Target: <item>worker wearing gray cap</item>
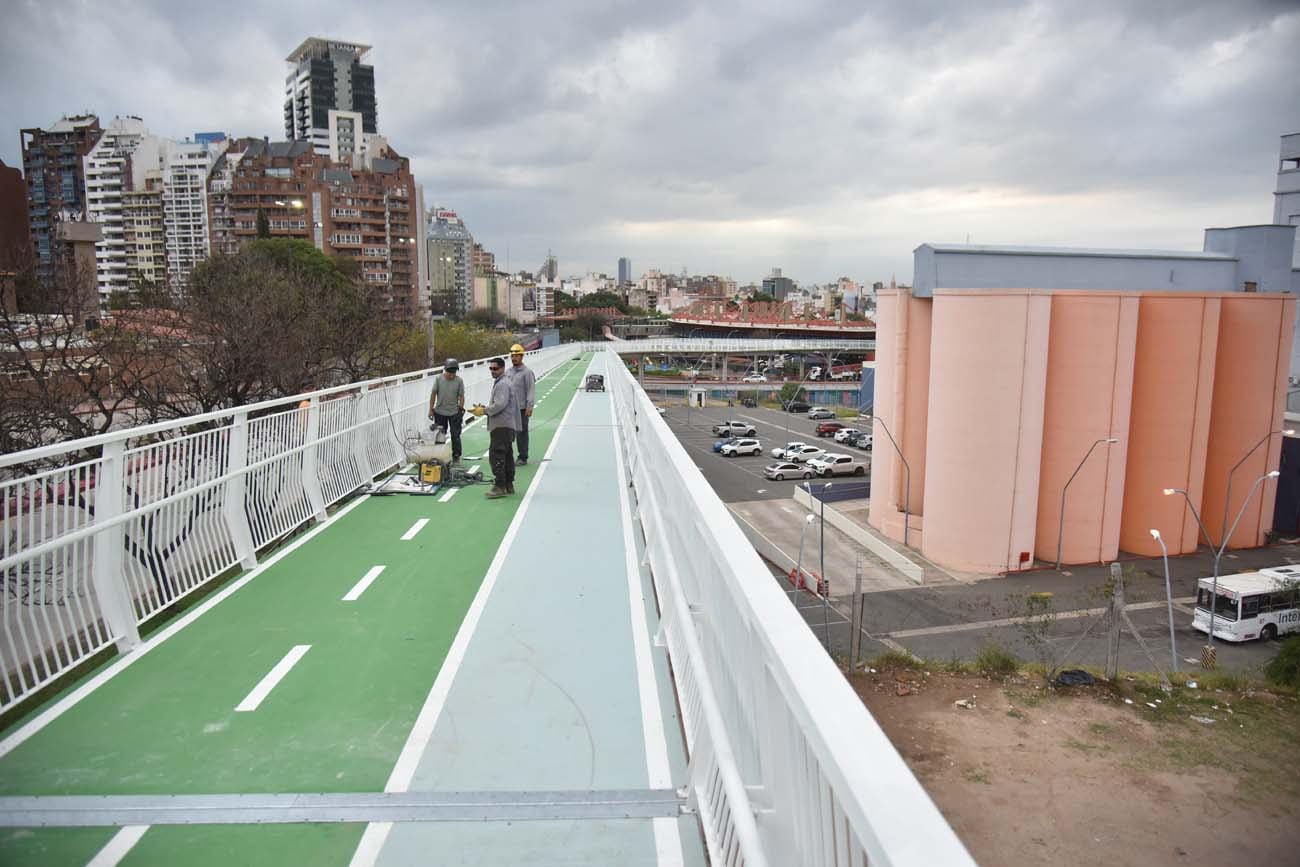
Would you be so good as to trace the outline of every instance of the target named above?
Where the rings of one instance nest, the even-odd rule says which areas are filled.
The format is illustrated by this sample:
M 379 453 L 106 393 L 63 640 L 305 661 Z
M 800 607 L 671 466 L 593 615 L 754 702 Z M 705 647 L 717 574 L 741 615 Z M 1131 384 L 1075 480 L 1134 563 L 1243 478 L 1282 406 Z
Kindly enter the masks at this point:
M 443 367 L 443 373 L 434 379 L 429 406 L 429 416 L 433 421 L 436 428 L 450 434 L 453 456 L 453 461 L 459 461 L 462 453 L 461 433 L 464 410 L 465 394 L 464 382 L 458 375 L 459 364 L 455 358 L 446 358 Z

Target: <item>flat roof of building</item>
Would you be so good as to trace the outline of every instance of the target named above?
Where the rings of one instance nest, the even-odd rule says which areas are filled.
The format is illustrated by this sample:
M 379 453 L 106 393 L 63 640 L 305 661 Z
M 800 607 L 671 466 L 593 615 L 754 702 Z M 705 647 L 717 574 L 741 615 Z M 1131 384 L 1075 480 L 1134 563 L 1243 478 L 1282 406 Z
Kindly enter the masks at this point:
M 1198 251 L 1143 250 L 1127 249 L 985 245 L 927 243 L 915 249 L 928 248 L 938 253 L 1018 256 L 1041 256 L 1119 258 L 1147 258 L 1232 261 L 1237 258 L 1226 254 Z
M 360 59 L 370 50 L 371 46 L 353 42 L 319 37 L 308 37 L 286 58 L 287 62 L 297 62 L 315 56 L 322 56 L 332 49 L 338 49 L 351 52 L 356 59 Z

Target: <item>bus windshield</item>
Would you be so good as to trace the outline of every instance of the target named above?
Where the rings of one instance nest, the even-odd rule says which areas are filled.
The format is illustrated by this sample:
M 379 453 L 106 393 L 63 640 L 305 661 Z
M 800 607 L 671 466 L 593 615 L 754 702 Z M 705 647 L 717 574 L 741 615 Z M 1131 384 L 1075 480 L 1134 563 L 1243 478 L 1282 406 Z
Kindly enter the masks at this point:
M 1214 613 L 1216 618 L 1234 621 L 1238 620 L 1238 601 L 1220 592 L 1217 597 Z M 1198 588 L 1197 607 L 1209 612 L 1210 606 L 1211 591 L 1205 588 Z

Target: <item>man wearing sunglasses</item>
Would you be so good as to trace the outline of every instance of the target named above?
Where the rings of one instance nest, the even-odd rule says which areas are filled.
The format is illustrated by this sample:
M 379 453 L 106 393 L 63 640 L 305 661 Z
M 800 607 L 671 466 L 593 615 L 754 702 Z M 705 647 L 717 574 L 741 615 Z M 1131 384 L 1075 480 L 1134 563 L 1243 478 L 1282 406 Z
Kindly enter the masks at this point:
M 494 486 L 484 496 L 489 499 L 495 499 L 514 494 L 515 465 L 513 452 L 516 426 L 520 417 L 520 409 L 510 377 L 505 375 L 505 360 L 497 356 L 489 361 L 489 370 L 493 379 L 490 401 L 486 408 L 487 426 L 489 433 L 489 461 L 494 477 Z

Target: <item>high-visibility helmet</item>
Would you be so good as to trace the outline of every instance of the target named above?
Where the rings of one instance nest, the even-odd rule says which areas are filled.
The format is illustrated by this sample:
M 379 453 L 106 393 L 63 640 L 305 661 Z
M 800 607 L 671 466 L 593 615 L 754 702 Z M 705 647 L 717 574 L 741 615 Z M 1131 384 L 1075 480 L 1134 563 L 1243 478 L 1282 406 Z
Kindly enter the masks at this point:
M 510 354 L 524 354 L 526 349 L 520 344 L 516 343 L 510 347 Z

